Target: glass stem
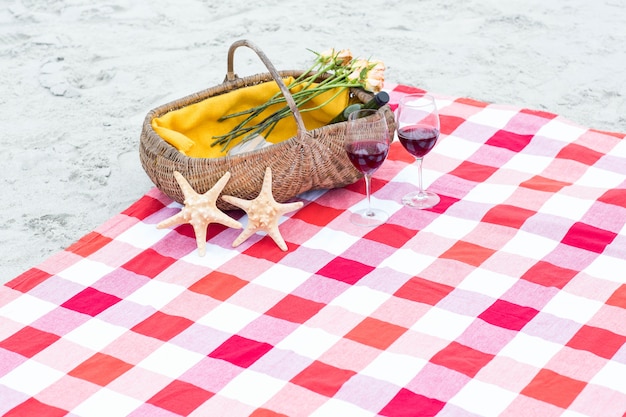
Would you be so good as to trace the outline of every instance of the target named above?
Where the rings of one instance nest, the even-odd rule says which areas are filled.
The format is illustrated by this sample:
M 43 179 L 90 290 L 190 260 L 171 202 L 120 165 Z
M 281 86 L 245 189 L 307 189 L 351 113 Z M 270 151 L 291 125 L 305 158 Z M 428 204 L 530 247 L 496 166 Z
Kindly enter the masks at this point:
M 425 193 L 424 192 L 422 178 L 422 166 L 423 158 L 416 158 L 418 171 L 418 193 L 420 197 L 423 197 Z
M 366 190 L 367 204 L 367 210 L 366 215 L 369 216 L 373 216 L 374 214 L 371 207 L 371 175 L 369 174 L 364 174 Z

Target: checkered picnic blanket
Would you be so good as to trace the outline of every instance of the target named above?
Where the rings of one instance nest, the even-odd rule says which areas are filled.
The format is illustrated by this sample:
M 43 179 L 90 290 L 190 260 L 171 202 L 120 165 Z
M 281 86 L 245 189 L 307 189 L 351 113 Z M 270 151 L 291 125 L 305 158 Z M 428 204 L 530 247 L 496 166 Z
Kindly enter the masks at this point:
M 70 247 L 0 287 L 0 412 L 8 416 L 349 416 L 624 416 L 626 408 L 626 135 L 586 129 L 553 114 L 437 95 L 442 124 L 440 141 L 424 161 L 425 184 L 443 198 L 434 209 L 419 211 L 403 207 L 398 199 L 416 186 L 417 172 L 413 159 L 396 141 L 373 180 L 373 204 L 392 214 L 389 222 L 372 230 L 351 225 L 348 214 L 365 204 L 363 181 L 341 189 L 303 193 L 304 208 L 284 216 L 280 229 L 290 249 L 282 253 L 269 237 L 258 234 L 234 250 L 231 245 L 240 231 L 213 224 L 209 227 L 206 257 L 198 257 L 192 228 L 188 225 L 158 231 L 155 225 L 181 208 L 156 189 Z M 392 105 L 413 87 L 390 86 Z

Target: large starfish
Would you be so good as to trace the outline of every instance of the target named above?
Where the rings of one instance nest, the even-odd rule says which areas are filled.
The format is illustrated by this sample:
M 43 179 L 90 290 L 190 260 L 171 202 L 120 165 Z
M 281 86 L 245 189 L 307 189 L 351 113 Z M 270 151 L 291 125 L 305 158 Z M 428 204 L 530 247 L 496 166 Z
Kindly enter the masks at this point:
M 296 202 L 283 204 L 275 201 L 272 192 L 272 175 L 271 168 L 267 166 L 262 187 L 258 196 L 253 200 L 244 200 L 237 197 L 225 195 L 221 196 L 223 200 L 244 210 L 248 216 L 248 222 L 246 227 L 233 243 L 233 247 L 238 246 L 258 231 L 264 231 L 271 237 L 281 250 L 286 251 L 287 246 L 278 229 L 278 222 L 283 214 L 299 209 L 303 206 L 303 202 Z
M 230 217 L 216 207 L 216 201 L 231 176 L 230 172 L 226 172 L 213 186 L 210 190 L 203 194 L 199 194 L 195 191 L 184 177 L 179 172 L 175 171 L 174 176 L 180 187 L 184 195 L 184 206 L 179 213 L 161 222 L 157 226 L 159 229 L 187 223 L 191 224 L 195 233 L 198 251 L 199 256 L 204 256 L 206 251 L 206 238 L 207 228 L 210 223 L 219 223 L 226 226 L 239 229 L 242 229 L 242 224 L 234 219 Z

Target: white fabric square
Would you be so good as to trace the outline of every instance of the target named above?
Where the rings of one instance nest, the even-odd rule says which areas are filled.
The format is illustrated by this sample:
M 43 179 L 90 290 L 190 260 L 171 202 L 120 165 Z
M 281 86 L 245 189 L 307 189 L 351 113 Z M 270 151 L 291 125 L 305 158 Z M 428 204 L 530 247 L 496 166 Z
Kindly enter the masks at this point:
M 466 160 L 478 150 L 483 145 L 480 143 L 474 142 L 451 135 L 450 135 L 443 140 L 438 141 L 433 151 L 444 156 L 457 159 L 462 161 Z
M 206 355 L 201 354 L 187 350 L 181 347 L 169 343 L 165 343 L 157 349 L 139 363 L 138 366 L 156 373 L 162 375 L 175 379 L 204 359 Z
M 467 118 L 467 121 L 473 123 L 496 128 L 501 129 L 506 126 L 513 117 L 518 113 L 518 109 L 508 109 L 501 107 L 490 105 L 479 112 Z
M 613 361 L 608 361 L 605 365 L 591 380 L 590 383 L 604 386 L 613 390 L 626 394 L 626 364 Z
M 620 259 L 610 256 L 597 256 L 592 263 L 583 271 L 590 275 L 605 280 L 618 283 L 624 283 L 626 272 L 626 259 Z
M 120 394 L 105 387 L 98 391 L 81 403 L 72 411 L 72 415 L 84 417 L 107 417 L 126 416 L 142 405 L 142 401 Z
M 122 327 L 111 324 L 96 318 L 92 318 L 64 336 L 64 338 L 81 346 L 86 347 L 95 351 L 100 351 L 123 334 L 129 330 Z
M 562 194 L 553 194 L 543 205 L 540 210 L 541 214 L 546 214 L 569 219 L 576 221 L 580 220 L 594 203 L 593 201 L 588 200 L 584 200 L 566 195 Z
M 161 281 L 154 279 L 147 282 L 127 297 L 127 300 L 144 306 L 151 306 L 158 310 L 168 304 L 185 290 L 184 287 Z
M 328 227 L 324 227 L 307 241 L 302 244 L 302 246 L 313 249 L 317 249 L 325 251 L 334 255 L 339 255 L 346 251 L 350 247 L 359 240 L 359 236 L 353 236 L 341 231 L 334 230 Z
M 180 260 L 196 265 L 208 267 L 214 270 L 217 269 L 235 257 L 239 255 L 239 252 L 229 247 L 225 248 L 209 241 L 206 244 L 206 252 L 204 256 L 199 256 L 197 249 L 195 249 Z M 237 235 L 233 235 L 233 241 L 235 240 Z M 234 228 L 233 231 L 237 232 Z M 221 233 L 227 233 L 225 231 Z
M 562 318 L 569 319 L 581 324 L 587 323 L 602 307 L 603 303 L 569 293 L 565 291 L 560 291 L 543 307 L 542 312 L 554 315 Z
M 147 249 L 151 247 L 168 234 L 172 232 L 173 228 L 157 229 L 156 224 L 147 224 L 142 222 L 138 222 L 121 233 L 114 239 L 117 241 L 124 242 L 141 249 Z
M 532 336 L 519 332 L 515 336 L 498 354 L 500 356 L 505 356 L 513 359 L 519 362 L 531 365 L 539 369 L 543 368 L 554 355 L 562 349 L 562 345 L 548 341 L 538 337 Z
M 540 128 L 535 134 L 537 136 L 542 136 L 568 143 L 572 142 L 578 138 L 588 130 L 585 128 L 568 123 L 559 118 L 556 118 L 551 120 Z
M 405 385 L 415 378 L 415 377 L 426 364 L 428 362 L 422 359 L 402 354 L 384 351 L 367 365 L 359 374 L 370 376 L 376 379 L 386 381 L 401 387 Z
M 424 232 L 429 232 L 449 239 L 460 240 L 464 237 L 478 225 L 478 222 L 472 220 L 468 220 L 456 217 L 453 217 L 442 214 L 437 217 L 421 231 Z
M 259 407 L 266 403 L 285 386 L 288 382 L 248 369 L 247 369 L 233 379 L 223 388 L 219 391 L 219 395 L 234 399 L 241 402 L 248 404 L 255 407 Z
M 519 280 L 517 278 L 513 278 L 499 273 L 484 269 L 473 269 L 457 287 L 459 289 L 465 290 L 488 296 L 492 298 L 498 299 Z
M 54 369 L 33 360 L 28 360 L 0 378 L 0 384 L 8 387 L 13 390 L 26 394 L 30 396 L 34 396 L 44 389 L 62 378 L 66 373 Z
M 0 308 L 0 316 L 5 317 L 17 322 L 28 325 L 57 308 L 55 304 L 37 298 L 25 293 L 18 298 L 8 303 Z
M 384 259 L 378 268 L 381 269 L 386 267 L 396 271 L 411 275 L 416 275 L 428 266 L 433 263 L 436 258 L 434 257 L 422 254 L 409 249 L 403 249 L 401 248 L 392 253 L 391 255 Z
M 466 196 L 463 197 L 463 200 L 476 202 L 486 204 L 500 204 L 507 200 L 507 198 L 513 194 L 518 187 L 515 185 L 509 185 L 495 184 L 487 182 L 479 183 L 468 192 Z
M 475 319 L 474 317 L 466 316 L 458 314 L 435 307 L 431 307 L 411 328 L 412 330 L 427 334 L 436 336 L 450 341 L 455 339 L 464 332 L 467 328 Z
M 317 409 L 308 416 L 313 417 L 326 417 L 331 416 L 344 417 L 373 417 L 378 416 L 378 414 L 363 409 L 355 405 L 336 398 L 331 398 L 325 402 Z
M 259 313 L 225 302 L 223 302 L 198 320 L 197 323 L 204 325 L 217 330 L 223 331 L 227 333 L 234 334 L 238 332 L 244 327 L 259 317 Z
M 390 294 L 375 290 L 368 287 L 356 285 L 357 286 L 352 286 L 332 300 L 329 305 L 338 306 L 350 311 L 354 312 L 363 316 L 368 316 L 387 300 L 392 296 Z
M 465 410 L 478 415 L 487 417 L 492 416 L 498 416 L 511 404 L 518 394 L 494 385 L 486 383 L 476 379 L 472 379 L 453 397 L 449 401 L 449 403 L 456 405 Z
M 80 284 L 86 287 L 90 286 L 94 283 L 99 280 L 105 275 L 111 272 L 114 268 L 108 266 L 99 262 L 88 259 L 81 259 L 81 260 L 65 269 L 57 274 L 60 277 Z
M 615 188 L 624 182 L 624 174 L 604 170 L 596 167 L 590 166 L 574 184 L 591 187 L 601 187 L 604 189 Z
M 554 160 L 553 158 L 544 156 L 524 154 L 519 152 L 514 154 L 510 160 L 503 164 L 501 170 L 510 170 L 528 173 L 533 176 L 539 172 L 543 172 Z
M 310 277 L 311 273 L 298 269 L 279 264 L 275 264 L 270 268 L 259 275 L 252 282 L 257 285 L 267 288 L 273 289 L 287 294 L 292 292 Z
M 320 329 L 307 327 L 308 326 L 301 325 L 294 331 L 276 345 L 275 348 L 285 350 L 290 350 L 302 356 L 316 360 L 325 352 L 339 341 L 341 337 L 328 333 Z
M 501 251 L 510 253 L 537 260 L 541 260 L 553 251 L 559 244 L 559 242 L 521 230 L 518 230 L 516 234 L 505 244 Z

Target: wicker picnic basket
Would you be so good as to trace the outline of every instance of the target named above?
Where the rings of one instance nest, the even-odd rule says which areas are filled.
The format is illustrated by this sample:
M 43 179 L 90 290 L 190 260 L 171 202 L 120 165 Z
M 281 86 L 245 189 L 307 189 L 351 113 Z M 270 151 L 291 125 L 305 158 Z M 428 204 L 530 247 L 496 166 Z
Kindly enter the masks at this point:
M 198 193 L 205 193 L 229 170 L 231 177 L 222 193 L 250 200 L 257 196 L 261 188 L 266 168 L 270 166 L 272 170 L 274 198 L 279 202 L 284 202 L 308 190 L 338 188 L 355 182 L 363 175 L 353 167 L 346 154 L 343 144 L 347 122 L 332 124 L 308 131 L 290 92 L 281 77 L 300 76 L 304 71 L 277 71 L 262 51 L 248 40 L 240 40 L 231 45 L 228 52 L 227 74 L 222 84 L 199 92 L 158 107 L 149 112 L 144 121 L 140 139 L 140 159 L 143 168 L 158 189 L 177 202 L 183 203 L 184 196 L 173 175 L 174 171 L 180 172 Z M 159 136 L 151 126 L 152 120 L 172 111 L 233 90 L 275 80 L 286 99 L 297 125 L 297 135 L 279 143 L 251 152 L 217 158 L 194 158 L 186 156 Z M 245 46 L 253 50 L 270 72 L 241 78 L 233 72 L 234 51 L 241 46 Z M 352 89 L 350 95 L 364 103 L 371 99 L 372 95 L 360 89 Z M 395 128 L 394 115 L 387 104 L 378 110 L 385 113 L 391 130 Z M 237 208 L 218 198 L 217 205 L 223 211 Z

